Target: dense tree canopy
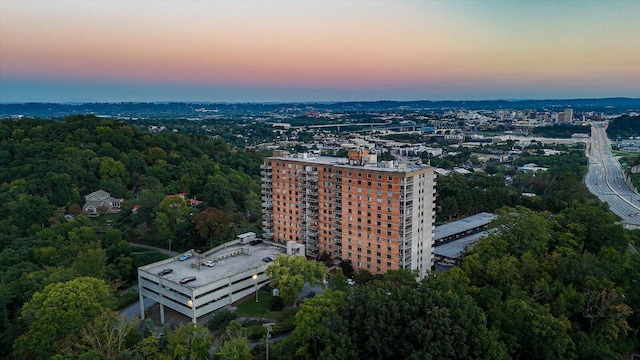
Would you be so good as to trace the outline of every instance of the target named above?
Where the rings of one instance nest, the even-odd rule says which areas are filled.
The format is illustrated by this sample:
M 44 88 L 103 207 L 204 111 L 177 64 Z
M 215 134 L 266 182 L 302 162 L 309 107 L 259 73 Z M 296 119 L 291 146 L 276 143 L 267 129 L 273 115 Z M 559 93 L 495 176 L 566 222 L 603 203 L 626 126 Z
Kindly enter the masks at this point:
M 21 318 L 26 323 L 27 331 L 18 338 L 14 346 L 16 353 L 24 357 L 32 357 L 40 359 L 47 359 L 52 354 L 67 351 L 79 342 L 80 330 L 98 316 L 111 305 L 111 298 L 108 286 L 103 280 L 87 277 L 80 277 L 70 281 L 51 284 L 45 287 L 42 292 L 36 292 L 31 299 L 22 309 Z
M 204 135 L 186 135 L 175 133 L 150 134 L 118 121 L 100 119 L 94 116 L 75 115 L 59 121 L 26 118 L 0 121 L 0 276 L 1 282 L 0 303 L 4 312 L 0 326 L 0 357 L 8 355 L 16 338 L 25 331 L 36 331 L 21 327 L 18 315 L 23 304 L 29 302 L 34 294 L 42 293 L 47 285 L 67 282 L 82 276 L 108 281 L 115 288 L 126 287 L 136 280 L 136 267 L 159 258 L 136 256 L 128 242 L 136 242 L 165 247 L 171 242 L 174 250 L 205 248 L 213 242 L 230 241 L 236 234 L 248 231 L 259 231 L 260 207 L 259 167 L 263 157 L 253 152 L 235 149 L 220 140 Z M 124 199 L 122 213 L 91 219 L 82 216 L 83 196 L 100 189 Z M 212 221 L 194 221 L 199 211 L 222 203 L 218 216 L 227 223 L 215 222 L 226 230 L 212 235 L 202 229 Z M 32 345 L 22 337 L 16 348 L 24 351 Z M 77 216 L 72 222 L 64 218 L 66 214 Z M 186 201 L 177 196 L 167 197 L 184 192 Z M 188 199 L 198 199 L 192 205 Z M 69 329 L 79 329 L 73 324 Z

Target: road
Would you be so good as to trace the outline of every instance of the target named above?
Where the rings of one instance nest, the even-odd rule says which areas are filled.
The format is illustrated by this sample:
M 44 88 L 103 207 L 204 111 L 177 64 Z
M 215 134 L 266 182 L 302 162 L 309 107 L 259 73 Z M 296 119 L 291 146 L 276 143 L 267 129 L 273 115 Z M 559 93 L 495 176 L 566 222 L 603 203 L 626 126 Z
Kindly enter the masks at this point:
M 127 320 L 131 320 L 134 318 L 140 318 L 140 304 L 138 300 L 136 302 L 128 306 L 120 311 L 120 315 L 124 316 Z M 145 312 L 151 307 L 156 304 L 156 301 L 146 298 L 144 302 L 145 308 Z
M 593 123 L 591 134 L 591 142 L 587 144 L 587 155 L 589 159 L 589 166 L 585 181 L 587 188 L 601 200 L 608 203 L 611 211 L 621 218 L 624 223 L 631 225 L 640 226 L 640 195 L 626 181 L 621 165 L 613 156 L 611 150 L 611 145 L 606 133 L 606 129 L 607 123 Z
M 176 256 L 180 254 L 179 252 L 171 251 L 170 251 L 166 249 L 153 246 L 135 243 L 130 242 L 129 245 L 134 247 L 138 247 L 155 250 L 164 254 L 168 256 L 172 257 Z

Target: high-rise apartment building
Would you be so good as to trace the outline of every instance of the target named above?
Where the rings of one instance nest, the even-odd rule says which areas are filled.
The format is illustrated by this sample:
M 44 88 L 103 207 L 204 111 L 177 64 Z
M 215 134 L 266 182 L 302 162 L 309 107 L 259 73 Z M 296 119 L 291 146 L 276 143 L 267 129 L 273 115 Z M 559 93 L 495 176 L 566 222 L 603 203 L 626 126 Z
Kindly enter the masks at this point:
M 277 243 L 284 243 L 293 240 L 306 245 L 307 256 L 316 258 L 326 252 L 334 259 L 350 260 L 355 269 L 365 269 L 374 274 L 381 274 L 391 269 L 403 268 L 418 271 L 422 278 L 431 267 L 435 208 L 435 177 L 432 167 L 397 163 L 390 161 L 377 162 L 376 155 L 369 155 L 367 150 L 349 151 L 348 158 L 313 156 L 305 153 L 292 155 L 285 152 L 274 152 L 274 156 L 267 158 L 261 168 L 262 188 L 263 234 Z

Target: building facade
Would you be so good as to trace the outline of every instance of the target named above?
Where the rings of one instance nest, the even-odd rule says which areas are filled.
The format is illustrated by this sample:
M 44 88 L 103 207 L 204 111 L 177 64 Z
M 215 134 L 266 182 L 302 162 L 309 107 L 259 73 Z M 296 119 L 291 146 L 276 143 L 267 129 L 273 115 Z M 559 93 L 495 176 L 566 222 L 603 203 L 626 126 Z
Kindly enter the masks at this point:
M 285 152 L 275 152 L 273 157 L 266 158 L 261 170 L 262 189 L 263 235 L 279 244 L 294 241 L 305 245 L 307 257 L 317 258 L 325 252 L 334 259 L 350 260 L 354 268 L 367 270 L 374 274 L 382 274 L 391 269 L 417 270 L 422 278 L 432 266 L 433 228 L 435 213 L 435 177 L 432 167 L 395 163 L 391 161 L 377 162 L 376 155 L 369 155 L 366 150 L 352 150 L 347 158 L 316 156 L 312 157 L 307 154 L 289 154 Z

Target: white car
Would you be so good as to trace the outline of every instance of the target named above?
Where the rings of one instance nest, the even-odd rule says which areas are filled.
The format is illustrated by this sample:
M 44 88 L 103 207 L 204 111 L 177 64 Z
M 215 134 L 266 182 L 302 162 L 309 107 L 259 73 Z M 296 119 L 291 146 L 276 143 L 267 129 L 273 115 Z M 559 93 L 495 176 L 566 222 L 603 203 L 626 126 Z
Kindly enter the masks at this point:
M 346 281 L 348 285 L 353 286 L 357 285 L 356 284 L 354 279 L 347 279 Z
M 210 260 L 203 262 L 203 265 L 210 267 L 213 267 L 215 264 L 215 262 L 211 260 Z

